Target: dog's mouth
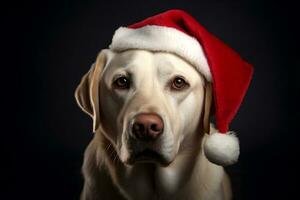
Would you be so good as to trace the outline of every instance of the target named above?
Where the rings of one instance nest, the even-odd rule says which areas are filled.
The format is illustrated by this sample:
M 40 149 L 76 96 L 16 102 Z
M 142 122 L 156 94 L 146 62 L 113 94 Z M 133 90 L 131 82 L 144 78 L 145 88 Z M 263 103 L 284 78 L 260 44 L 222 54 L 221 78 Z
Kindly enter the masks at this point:
M 130 157 L 130 158 L 127 163 L 131 165 L 141 163 L 157 163 L 163 166 L 166 166 L 170 164 L 170 163 L 164 156 L 157 152 L 153 150 L 149 149 L 146 149 L 142 151 L 137 153 L 133 153 Z

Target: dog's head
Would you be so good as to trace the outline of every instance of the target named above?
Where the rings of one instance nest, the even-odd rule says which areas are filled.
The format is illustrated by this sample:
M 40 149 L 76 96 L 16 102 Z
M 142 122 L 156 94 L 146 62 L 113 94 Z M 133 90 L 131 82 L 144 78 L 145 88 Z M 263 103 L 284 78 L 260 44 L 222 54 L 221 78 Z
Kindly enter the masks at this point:
M 167 165 L 173 161 L 178 153 L 183 147 L 187 148 L 194 142 L 203 136 L 203 130 L 208 128 L 208 122 L 211 98 L 206 98 L 211 91 L 203 77 L 195 70 L 193 66 L 174 54 L 163 52 L 155 52 L 139 50 L 131 50 L 117 53 L 110 50 L 103 50 L 98 56 L 96 61 L 88 73 L 84 76 L 75 93 L 77 101 L 81 108 L 93 118 L 93 129 L 96 134 L 103 134 L 104 136 L 114 148 L 120 160 L 127 164 L 132 164 L 140 162 L 153 162 Z

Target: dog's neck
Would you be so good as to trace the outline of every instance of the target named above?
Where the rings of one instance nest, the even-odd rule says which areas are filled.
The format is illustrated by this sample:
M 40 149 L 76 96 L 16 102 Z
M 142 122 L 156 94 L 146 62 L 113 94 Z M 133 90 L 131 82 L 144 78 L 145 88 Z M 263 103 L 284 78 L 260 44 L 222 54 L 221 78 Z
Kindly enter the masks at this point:
M 126 196 L 132 199 L 161 199 L 180 198 L 180 194 L 188 194 L 192 195 L 188 199 L 203 197 L 203 195 L 211 195 L 221 188 L 219 188 L 220 182 L 223 175 L 223 168 L 212 164 L 206 158 L 203 153 L 202 146 L 202 141 L 204 137 L 198 133 L 199 134 L 194 134 L 194 138 L 186 138 L 183 142 L 175 159 L 169 166 L 163 167 L 159 165 L 143 163 L 130 166 L 124 165 L 119 159 L 115 151 L 110 143 L 102 134 L 100 148 L 103 149 L 99 151 L 107 154 L 103 157 L 107 158 L 104 162 L 116 187 Z M 208 176 L 211 172 L 212 176 Z M 192 149 L 191 147 L 198 147 Z M 186 190 L 190 190 L 187 193 Z

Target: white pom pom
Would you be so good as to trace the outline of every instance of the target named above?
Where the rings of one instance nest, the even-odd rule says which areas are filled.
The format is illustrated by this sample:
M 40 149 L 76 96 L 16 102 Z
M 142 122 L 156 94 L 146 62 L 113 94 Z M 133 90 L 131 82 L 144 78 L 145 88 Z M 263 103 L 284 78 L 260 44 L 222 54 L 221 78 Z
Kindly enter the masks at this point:
M 209 135 L 204 144 L 204 152 L 206 156 L 209 161 L 218 165 L 226 166 L 229 165 L 233 164 L 238 161 L 239 153 L 239 143 L 238 139 L 235 135 L 234 132 L 227 132 L 226 134 L 218 133 L 213 133 Z

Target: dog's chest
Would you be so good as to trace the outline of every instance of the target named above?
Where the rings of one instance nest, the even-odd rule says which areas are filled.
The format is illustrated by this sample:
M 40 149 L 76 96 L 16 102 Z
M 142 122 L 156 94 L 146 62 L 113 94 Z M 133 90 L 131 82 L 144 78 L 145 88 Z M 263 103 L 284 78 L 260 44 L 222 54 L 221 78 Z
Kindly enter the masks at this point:
M 183 188 L 186 184 L 186 179 L 185 175 L 172 168 L 168 169 L 167 168 L 163 169 L 158 167 L 152 166 L 142 166 L 138 167 L 129 168 L 120 182 L 122 186 L 124 192 L 133 199 L 157 200 L 170 199 L 178 199 L 178 195 L 183 191 Z

